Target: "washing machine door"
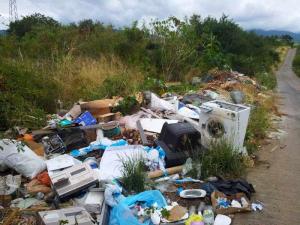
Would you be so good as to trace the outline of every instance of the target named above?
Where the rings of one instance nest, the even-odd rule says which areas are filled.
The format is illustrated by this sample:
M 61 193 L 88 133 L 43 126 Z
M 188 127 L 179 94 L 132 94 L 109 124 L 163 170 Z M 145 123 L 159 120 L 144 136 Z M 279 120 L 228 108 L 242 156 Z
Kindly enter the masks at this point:
M 208 148 L 211 143 L 212 142 L 218 140 L 222 138 L 226 135 L 226 128 L 223 120 L 220 119 L 216 117 L 212 117 L 208 119 L 205 124 L 202 124 L 202 143 L 204 146 L 204 147 Z

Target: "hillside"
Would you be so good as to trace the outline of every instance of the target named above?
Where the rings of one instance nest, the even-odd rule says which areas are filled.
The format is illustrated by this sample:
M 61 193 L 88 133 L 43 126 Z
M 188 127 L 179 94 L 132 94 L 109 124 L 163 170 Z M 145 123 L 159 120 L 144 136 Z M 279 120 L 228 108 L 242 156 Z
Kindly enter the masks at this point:
M 296 33 L 288 31 L 276 30 L 270 30 L 256 29 L 254 29 L 250 31 L 254 31 L 257 34 L 263 36 L 276 36 L 289 35 L 295 40 L 293 41 L 300 42 L 300 33 Z

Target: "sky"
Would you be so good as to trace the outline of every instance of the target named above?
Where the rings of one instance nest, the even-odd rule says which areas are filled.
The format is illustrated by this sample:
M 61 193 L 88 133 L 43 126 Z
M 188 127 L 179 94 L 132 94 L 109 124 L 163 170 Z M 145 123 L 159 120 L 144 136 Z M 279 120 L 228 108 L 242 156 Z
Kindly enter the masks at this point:
M 256 28 L 269 30 L 272 29 L 300 32 L 300 4 L 299 0 L 151 0 L 57 0 L 16 0 L 19 18 L 35 13 L 40 13 L 51 17 L 63 23 L 77 22 L 87 18 L 95 20 L 118 27 L 131 25 L 134 20 L 147 23 L 154 19 L 164 19 L 170 16 L 175 16 L 182 19 L 186 16 L 190 16 L 194 14 L 202 15 L 200 17 L 212 16 L 218 18 L 224 14 L 228 16 L 245 29 L 254 29 Z M 9 14 L 9 0 L 0 0 L 0 29 L 5 29 L 8 22 Z

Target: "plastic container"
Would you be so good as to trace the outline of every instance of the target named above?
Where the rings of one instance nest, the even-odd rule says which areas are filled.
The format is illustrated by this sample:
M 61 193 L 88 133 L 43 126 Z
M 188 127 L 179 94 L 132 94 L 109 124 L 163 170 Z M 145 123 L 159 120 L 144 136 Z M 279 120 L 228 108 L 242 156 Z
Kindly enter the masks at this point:
M 213 207 L 207 207 L 203 212 L 203 218 L 205 225 L 213 225 L 214 223 L 214 214 L 212 208 Z

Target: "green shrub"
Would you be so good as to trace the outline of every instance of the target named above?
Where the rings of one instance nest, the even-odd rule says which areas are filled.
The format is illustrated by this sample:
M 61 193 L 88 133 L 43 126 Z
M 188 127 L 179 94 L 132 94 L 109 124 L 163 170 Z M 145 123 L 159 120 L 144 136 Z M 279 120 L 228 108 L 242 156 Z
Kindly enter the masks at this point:
M 164 81 L 160 79 L 158 79 L 151 77 L 147 77 L 141 85 L 140 90 L 145 91 L 150 91 L 159 94 L 163 94 L 166 90 L 166 86 Z
M 145 185 L 146 173 L 144 160 L 139 155 L 135 155 L 137 156 L 129 158 L 131 157 L 122 158 L 120 159 L 122 163 L 123 168 L 122 173 L 122 183 L 124 188 L 130 193 L 134 192 L 137 193 L 141 192 L 145 190 Z
M 131 75 L 126 72 L 124 72 L 124 73 L 107 77 L 103 82 L 101 87 L 100 88 L 100 92 L 103 98 L 104 97 L 108 97 L 110 98 L 114 96 L 127 96 L 134 93 L 139 90 L 138 89 L 137 82 Z
M 117 106 L 112 110 L 115 112 L 120 112 L 124 115 L 130 114 L 131 113 L 135 111 L 138 106 L 138 102 L 134 96 L 128 96 L 123 99 L 123 100 L 119 102 L 118 106 Z
M 234 177 L 241 176 L 244 172 L 245 167 L 243 163 L 242 157 L 238 151 L 227 141 L 225 139 L 218 141 L 212 142 L 208 150 L 204 153 L 202 155 L 200 159 L 201 167 L 201 175 L 204 179 L 210 176 L 215 176 Z
M 261 85 L 271 90 L 275 88 L 277 84 L 276 76 L 274 74 L 265 72 L 263 73 L 259 73 L 255 75 L 256 78 L 260 85 Z
M 296 55 L 293 61 L 293 69 L 296 74 L 296 75 L 300 77 L 300 49 L 298 46 L 297 50 Z
M 45 125 L 46 115 L 44 111 L 27 101 L 21 96 L 16 94 L 6 93 L 0 94 L 0 130 L 6 130 L 15 126 L 20 126 L 25 127 L 31 129 L 36 129 L 41 127 Z
M 257 150 L 258 142 L 258 140 L 265 138 L 267 131 L 270 126 L 270 122 L 269 115 L 268 111 L 264 107 L 259 105 L 252 109 L 251 112 L 247 129 L 246 134 L 245 143 L 248 153 L 251 154 Z

